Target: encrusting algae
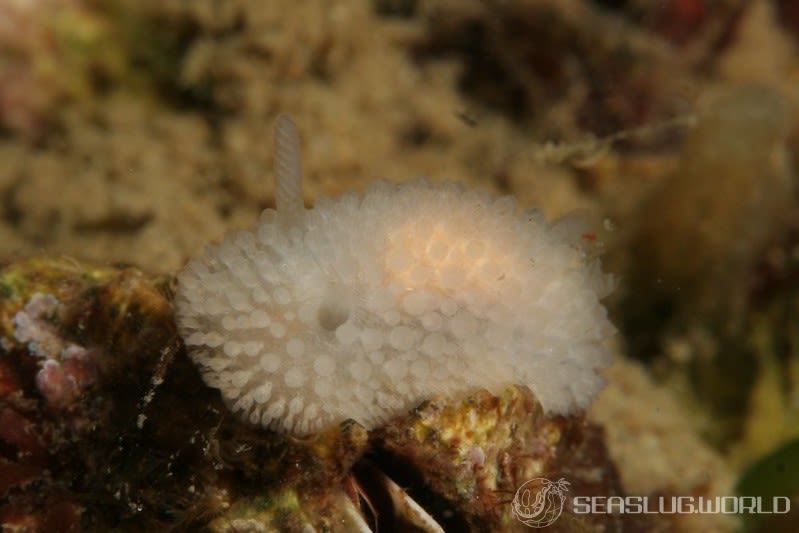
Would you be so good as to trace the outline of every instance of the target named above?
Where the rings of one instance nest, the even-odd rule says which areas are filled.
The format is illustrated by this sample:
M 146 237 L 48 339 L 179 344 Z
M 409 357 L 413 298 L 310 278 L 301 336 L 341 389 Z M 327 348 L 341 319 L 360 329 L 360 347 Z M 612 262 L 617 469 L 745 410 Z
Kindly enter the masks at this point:
M 65 259 L 33 259 L 6 265 L 0 272 L 0 329 L 0 441 L 3 445 L 0 465 L 0 522 L 9 527 L 43 531 L 56 522 L 71 531 L 166 529 L 228 531 L 308 531 L 395 530 L 408 523 L 437 524 L 447 530 L 502 531 L 524 528 L 510 515 L 513 492 L 529 476 L 567 477 L 582 494 L 620 494 L 618 483 L 597 429 L 579 418 L 547 417 L 528 391 L 513 387 L 496 397 L 484 392 L 456 401 L 437 396 L 372 432 L 351 421 L 302 439 L 252 427 L 229 413 L 217 392 L 205 385 L 175 337 L 171 299 L 172 279 L 160 276 L 152 277 L 132 268 L 97 268 Z M 54 399 L 40 384 L 46 356 L 64 368 L 77 346 L 89 353 L 81 368 L 91 379 L 78 379 L 66 369 L 61 381 L 73 383 L 68 401 Z M 561 519 L 566 532 L 586 529 L 612 519 L 605 515 L 570 517 Z M 391 495 L 409 504 L 395 508 Z M 27 317 L 39 322 L 35 335 Z

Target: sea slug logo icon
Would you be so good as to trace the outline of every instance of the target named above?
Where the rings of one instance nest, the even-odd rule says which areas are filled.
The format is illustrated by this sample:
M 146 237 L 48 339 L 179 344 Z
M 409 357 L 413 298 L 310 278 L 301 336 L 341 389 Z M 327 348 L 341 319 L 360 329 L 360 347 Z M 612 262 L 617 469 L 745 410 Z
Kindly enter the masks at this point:
M 562 512 L 568 489 L 569 482 L 562 478 L 555 482 L 549 480 L 545 478 L 534 478 L 524 483 L 517 491 L 512 503 L 512 511 L 514 516 L 525 525 L 536 528 L 543 528 L 551 525 L 558 519 Z

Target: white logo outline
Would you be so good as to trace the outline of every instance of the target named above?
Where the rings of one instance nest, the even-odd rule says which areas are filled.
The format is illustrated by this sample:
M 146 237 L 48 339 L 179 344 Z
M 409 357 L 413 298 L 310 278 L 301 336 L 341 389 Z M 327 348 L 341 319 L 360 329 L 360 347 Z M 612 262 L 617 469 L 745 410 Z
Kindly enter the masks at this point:
M 543 528 L 552 525 L 561 515 L 570 483 L 563 478 L 553 482 L 546 478 L 533 478 L 521 485 L 516 492 L 512 504 L 512 513 L 516 519 L 530 527 L 537 528 Z

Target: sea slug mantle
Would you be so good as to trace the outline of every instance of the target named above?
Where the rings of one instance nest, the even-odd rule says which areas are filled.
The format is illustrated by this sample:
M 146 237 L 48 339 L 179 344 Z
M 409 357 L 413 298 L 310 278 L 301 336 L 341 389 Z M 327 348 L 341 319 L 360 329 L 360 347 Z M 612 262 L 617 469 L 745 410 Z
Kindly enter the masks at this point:
M 222 243 L 210 245 L 179 274 L 176 301 L 179 331 L 208 385 L 218 388 L 229 407 L 254 424 L 300 435 L 316 431 L 350 418 L 371 429 L 435 394 L 456 395 L 484 388 L 495 393 L 512 384 L 528 385 L 548 413 L 567 414 L 586 407 L 604 384 L 597 371 L 612 360 L 603 343 L 615 332 L 600 301 L 614 284 L 581 245 L 579 224 L 573 217 L 549 224 L 538 210 L 520 210 L 512 197 L 496 198 L 454 183 L 433 184 L 423 179 L 397 185 L 378 181 L 362 195 L 352 193 L 336 198 L 319 197 L 312 210 L 302 204 L 298 135 L 291 120 L 282 114 L 276 126 L 276 209 L 266 209 L 254 228 L 229 235 Z

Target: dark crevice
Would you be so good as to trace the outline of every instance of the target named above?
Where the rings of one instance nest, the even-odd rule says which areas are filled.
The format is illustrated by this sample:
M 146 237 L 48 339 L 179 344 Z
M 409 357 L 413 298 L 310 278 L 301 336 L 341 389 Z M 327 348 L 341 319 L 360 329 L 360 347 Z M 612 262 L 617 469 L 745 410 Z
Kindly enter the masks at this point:
M 100 220 L 94 221 L 81 222 L 74 224 L 73 229 L 78 232 L 95 233 L 133 234 L 139 231 L 151 222 L 154 218 L 153 213 L 136 214 L 116 213 Z
M 23 212 L 19 207 L 15 201 L 16 194 L 21 184 L 22 178 L 18 178 L 8 187 L 4 190 L 0 191 L 0 207 L 2 210 L 2 220 L 12 227 L 15 227 L 19 225 L 23 217 Z
M 369 496 L 370 502 L 375 508 L 378 514 L 377 531 L 419 531 L 415 527 L 402 521 L 396 514 L 385 490 L 380 484 L 379 476 L 374 470 L 381 472 L 405 490 L 410 497 L 417 503 L 447 531 L 470 531 L 469 524 L 454 509 L 451 503 L 433 490 L 425 481 L 420 471 L 411 461 L 381 448 L 376 448 L 354 466 L 353 473 Z

